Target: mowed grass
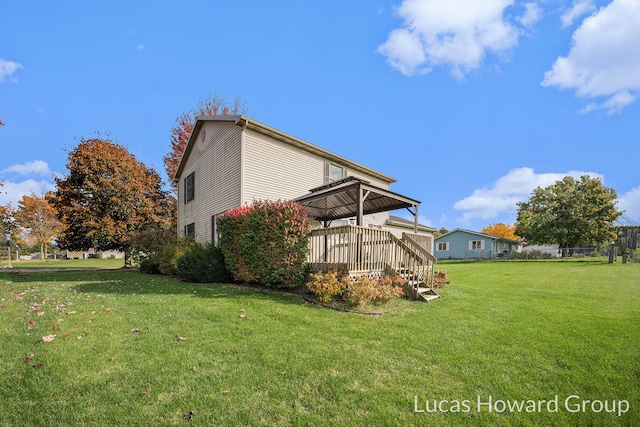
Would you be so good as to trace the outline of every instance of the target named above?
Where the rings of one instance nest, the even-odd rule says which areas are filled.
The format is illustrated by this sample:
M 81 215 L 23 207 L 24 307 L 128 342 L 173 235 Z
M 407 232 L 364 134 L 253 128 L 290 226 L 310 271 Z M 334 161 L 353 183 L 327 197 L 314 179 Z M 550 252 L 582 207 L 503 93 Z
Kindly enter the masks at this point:
M 57 259 L 35 260 L 15 260 L 11 261 L 11 266 L 13 270 L 36 269 L 112 269 L 124 267 L 124 259 L 93 259 Z M 7 259 L 0 261 L 0 271 L 10 271 Z
M 383 316 L 339 312 L 305 303 L 301 296 L 225 284 L 189 284 L 173 279 L 124 270 L 0 273 L 0 425 L 308 425 L 443 425 L 447 426 L 640 425 L 640 266 L 631 264 L 522 262 L 506 263 L 442 263 L 453 282 L 442 290 L 442 298 L 429 304 L 402 300 L 387 307 Z M 487 401 L 553 400 L 558 396 L 558 410 L 544 404 L 534 412 L 488 409 Z M 577 412 L 570 412 L 586 400 L 607 403 L 609 409 L 621 401 L 629 402 L 628 412 L 621 414 L 600 412 L 589 403 Z M 423 412 L 429 402 L 449 412 Z M 43 343 L 41 337 L 56 334 L 52 342 Z M 570 396 L 571 408 L 563 404 Z

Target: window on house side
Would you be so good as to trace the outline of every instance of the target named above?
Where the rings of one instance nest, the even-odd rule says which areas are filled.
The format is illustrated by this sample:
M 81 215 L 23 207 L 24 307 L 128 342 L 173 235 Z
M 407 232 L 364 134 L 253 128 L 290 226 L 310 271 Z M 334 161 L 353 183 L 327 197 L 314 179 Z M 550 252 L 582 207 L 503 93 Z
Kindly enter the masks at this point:
M 330 165 L 329 172 L 329 176 L 330 182 L 332 182 L 340 180 L 343 178 L 343 172 L 345 170 L 341 167 L 331 164 Z
M 185 178 L 184 183 L 185 194 L 185 198 L 184 200 L 185 204 L 189 202 L 195 198 L 195 172 L 193 172 Z
M 449 249 L 449 242 L 438 242 L 437 250 L 440 251 L 448 251 Z
M 195 239 L 195 223 L 191 223 L 187 225 L 186 224 L 184 231 L 185 237 L 192 238 L 190 239 Z
M 345 168 L 330 163 L 325 161 L 325 172 L 324 183 L 327 184 L 346 178 L 347 172 Z
M 484 249 L 484 241 L 482 240 L 471 240 L 473 241 L 469 241 L 469 249 L 472 250 L 479 250 Z

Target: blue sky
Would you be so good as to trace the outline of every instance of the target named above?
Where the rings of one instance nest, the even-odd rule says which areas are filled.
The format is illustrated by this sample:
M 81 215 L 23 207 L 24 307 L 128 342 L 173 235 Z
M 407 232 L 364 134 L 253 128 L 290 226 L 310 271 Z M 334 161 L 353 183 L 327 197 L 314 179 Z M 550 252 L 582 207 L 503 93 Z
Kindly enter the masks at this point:
M 5 184 L 0 204 L 15 203 L 26 193 L 52 190 L 53 175 L 66 173 L 67 153 L 80 139 L 100 132 L 129 149 L 135 156 L 164 175 L 162 156 L 169 150 L 169 132 L 177 117 L 213 92 L 230 97 L 239 96 L 249 107 L 250 117 L 396 178 L 392 190 L 421 201 L 420 221 L 434 227 L 480 229 L 492 223 L 514 223 L 518 201 L 526 201 L 535 187 L 549 185 L 567 175 L 595 175 L 617 191 L 626 223 L 640 223 L 640 143 L 640 3 L 636 0 L 390 0 L 245 2 L 188 0 L 143 2 L 119 1 L 5 2 L 0 19 L 0 120 L 0 178 Z

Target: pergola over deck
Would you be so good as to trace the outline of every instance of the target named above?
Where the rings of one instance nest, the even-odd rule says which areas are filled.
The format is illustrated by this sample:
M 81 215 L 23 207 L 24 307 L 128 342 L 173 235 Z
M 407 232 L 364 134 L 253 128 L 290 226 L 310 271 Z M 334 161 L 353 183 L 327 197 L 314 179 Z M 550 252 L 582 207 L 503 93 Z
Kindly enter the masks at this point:
M 428 301 L 439 296 L 433 288 L 433 267 L 436 261 L 435 257 L 415 240 L 418 228 L 417 220 L 419 201 L 407 197 L 373 185 L 359 178 L 347 177 L 347 178 L 310 190 L 310 194 L 294 199 L 297 203 L 306 208 L 310 218 L 323 222 L 324 228 L 313 230 L 310 235 L 307 261 L 311 269 L 318 271 L 336 270 L 351 275 L 397 275 L 405 279 L 405 292 L 412 297 Z M 408 209 L 414 216 L 414 235 L 403 233 L 402 240 L 387 230 L 362 226 L 364 215 L 390 211 L 404 208 Z M 357 225 L 349 225 L 327 228 L 328 223 L 334 220 L 355 217 Z
M 414 233 L 417 233 L 418 225 L 418 207 L 421 202 L 373 185 L 367 181 L 354 177 L 349 177 L 310 190 L 311 193 L 294 200 L 307 209 L 310 218 L 327 223 L 333 220 L 355 217 L 357 226 L 363 226 L 363 216 L 371 214 L 405 208 L 414 215 Z

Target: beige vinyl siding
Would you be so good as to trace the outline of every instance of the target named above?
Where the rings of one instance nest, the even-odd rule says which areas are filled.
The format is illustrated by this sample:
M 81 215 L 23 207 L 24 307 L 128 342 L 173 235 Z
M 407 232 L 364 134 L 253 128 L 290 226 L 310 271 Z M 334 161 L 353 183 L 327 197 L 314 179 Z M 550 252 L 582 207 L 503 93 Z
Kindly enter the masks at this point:
M 377 179 L 371 176 L 355 171 L 348 170 L 348 176 L 353 176 L 360 179 L 367 181 L 373 185 L 390 191 L 390 187 L 389 182 Z
M 243 203 L 251 204 L 254 200 L 290 200 L 306 194 L 313 188 L 324 185 L 326 159 L 250 130 L 246 130 L 244 140 L 244 186 Z M 389 183 L 361 173 L 354 172 L 343 165 L 333 163 L 346 169 L 347 176 L 354 176 L 368 181 L 382 188 L 389 189 Z M 367 215 L 363 218 L 365 226 L 382 226 L 389 217 L 388 212 L 383 212 L 372 215 Z M 347 224 L 349 220 L 334 221 L 335 225 Z
M 183 235 L 185 225 L 195 223 L 195 240 L 201 243 L 211 242 L 211 216 L 240 205 L 241 171 L 240 165 L 241 159 L 241 139 L 242 128 L 232 123 L 216 123 L 210 122 L 204 124 L 195 139 L 195 143 L 182 172 L 179 183 L 178 205 L 179 213 L 178 234 Z M 195 171 L 195 199 L 188 203 L 184 204 L 184 178 Z
M 253 131 L 246 129 L 244 141 L 244 190 L 243 203 L 251 203 L 255 200 L 290 200 L 306 194 L 313 188 L 323 185 L 324 173 L 324 159 L 318 156 Z

